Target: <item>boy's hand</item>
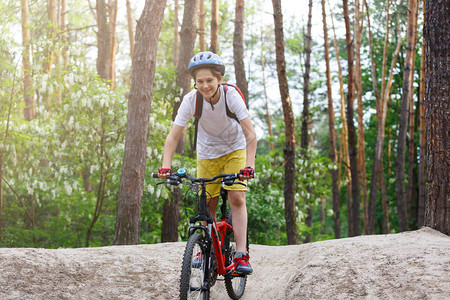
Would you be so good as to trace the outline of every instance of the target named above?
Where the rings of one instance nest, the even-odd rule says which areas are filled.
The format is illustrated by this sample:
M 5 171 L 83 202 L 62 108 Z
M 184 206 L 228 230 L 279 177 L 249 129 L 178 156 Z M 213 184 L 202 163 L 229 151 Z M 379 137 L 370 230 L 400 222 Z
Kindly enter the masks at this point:
M 167 176 L 171 175 L 171 169 L 169 168 L 160 168 L 157 173 L 159 177 L 160 178 L 165 180 Z
M 254 169 L 251 167 L 249 166 L 245 168 L 240 170 L 239 175 L 241 181 L 249 179 L 254 178 Z

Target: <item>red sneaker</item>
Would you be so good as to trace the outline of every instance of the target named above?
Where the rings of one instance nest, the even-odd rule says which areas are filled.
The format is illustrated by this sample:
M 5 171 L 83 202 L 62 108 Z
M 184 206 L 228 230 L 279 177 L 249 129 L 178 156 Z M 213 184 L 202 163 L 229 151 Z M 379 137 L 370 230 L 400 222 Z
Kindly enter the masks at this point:
M 235 265 L 234 273 L 236 273 L 242 275 L 250 275 L 253 271 L 253 270 L 249 262 L 249 256 L 247 255 L 243 255 L 239 257 L 235 257 L 233 260 L 233 262 Z
M 193 268 L 199 269 L 201 267 L 202 261 L 202 256 L 201 252 L 198 252 L 194 260 L 192 261 L 191 266 Z

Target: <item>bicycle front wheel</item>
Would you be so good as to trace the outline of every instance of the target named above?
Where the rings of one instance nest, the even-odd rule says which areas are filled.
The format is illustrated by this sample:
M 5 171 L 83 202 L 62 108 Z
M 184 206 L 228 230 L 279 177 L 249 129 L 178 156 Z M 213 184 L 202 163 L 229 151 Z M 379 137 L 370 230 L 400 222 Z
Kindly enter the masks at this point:
M 236 300 L 240 299 L 244 293 L 247 280 L 247 275 L 234 276 L 229 274 L 225 276 L 225 284 L 227 293 L 231 299 Z M 232 263 L 234 256 L 236 252 L 236 247 L 233 230 L 227 230 L 227 234 L 224 241 L 225 248 L 226 250 L 225 261 L 226 267 Z M 227 222 L 232 225 L 231 213 L 230 212 Z M 248 236 L 247 239 L 247 243 L 246 247 L 248 252 Z
M 205 300 L 209 299 L 209 290 L 202 289 L 205 277 L 205 268 L 207 263 L 206 258 L 206 250 L 203 243 L 203 236 L 197 233 L 195 233 L 189 237 L 185 250 L 182 267 L 180 286 L 180 299 L 184 300 L 191 299 Z

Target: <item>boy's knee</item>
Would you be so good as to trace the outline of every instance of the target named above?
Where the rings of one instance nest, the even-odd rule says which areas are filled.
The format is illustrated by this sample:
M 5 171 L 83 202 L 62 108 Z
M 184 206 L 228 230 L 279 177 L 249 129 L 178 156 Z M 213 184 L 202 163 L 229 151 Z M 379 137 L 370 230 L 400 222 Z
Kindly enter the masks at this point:
M 239 191 L 229 191 L 228 198 L 230 202 L 230 204 L 237 207 L 246 205 L 245 200 L 245 192 Z

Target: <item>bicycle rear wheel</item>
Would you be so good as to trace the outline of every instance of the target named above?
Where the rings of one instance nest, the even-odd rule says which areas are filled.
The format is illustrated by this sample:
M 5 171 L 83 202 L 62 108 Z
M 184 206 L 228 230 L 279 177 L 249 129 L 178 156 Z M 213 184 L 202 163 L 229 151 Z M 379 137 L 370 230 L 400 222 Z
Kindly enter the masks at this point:
M 225 276 L 225 284 L 228 295 L 231 299 L 236 300 L 240 299 L 244 293 L 247 280 L 247 275 L 233 276 L 229 274 Z M 225 265 L 227 266 L 231 264 L 233 260 L 234 256 L 236 252 L 236 247 L 233 230 L 228 231 L 224 241 L 226 251 L 225 260 Z M 228 216 L 228 223 L 232 226 L 231 212 Z M 248 250 L 248 236 L 247 238 L 247 252 Z
M 182 267 L 180 286 L 180 299 L 199 299 L 205 300 L 209 299 L 209 289 L 207 290 L 202 289 L 205 276 L 205 268 L 207 263 L 206 258 L 206 250 L 203 243 L 203 236 L 197 233 L 195 233 L 189 237 L 185 250 Z

